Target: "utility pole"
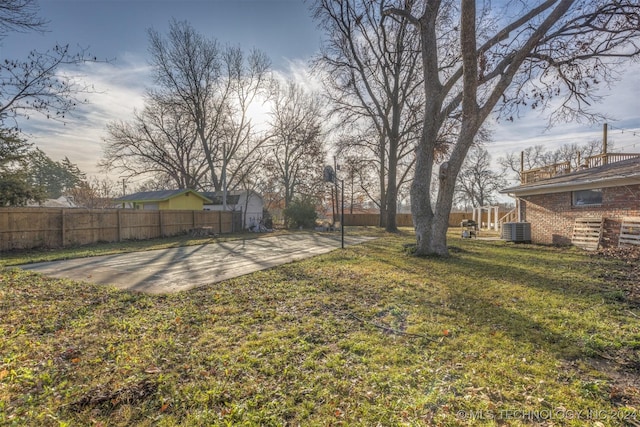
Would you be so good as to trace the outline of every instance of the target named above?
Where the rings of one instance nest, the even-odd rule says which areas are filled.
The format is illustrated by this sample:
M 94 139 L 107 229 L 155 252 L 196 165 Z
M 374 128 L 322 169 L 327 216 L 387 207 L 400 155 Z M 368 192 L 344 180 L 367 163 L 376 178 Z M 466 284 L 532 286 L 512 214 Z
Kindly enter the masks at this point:
M 603 164 L 608 164 L 607 147 L 608 142 L 607 139 L 608 127 L 607 123 L 604 123 L 603 126 Z
M 123 178 L 122 181 L 122 197 L 125 197 L 126 195 L 126 188 L 125 181 L 126 183 L 126 178 Z M 124 201 L 122 204 L 122 208 L 124 209 L 126 205 Z

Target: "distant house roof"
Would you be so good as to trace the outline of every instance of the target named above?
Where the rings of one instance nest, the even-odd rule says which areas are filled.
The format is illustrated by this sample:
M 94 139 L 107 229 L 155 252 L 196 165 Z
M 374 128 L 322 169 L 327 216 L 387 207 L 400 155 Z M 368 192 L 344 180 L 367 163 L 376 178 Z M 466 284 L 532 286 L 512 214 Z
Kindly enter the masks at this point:
M 190 193 L 202 199 L 206 204 L 212 201 L 201 193 L 195 191 L 190 189 L 179 189 L 177 190 L 168 190 L 152 191 L 140 192 L 124 196 L 114 200 L 115 203 L 130 202 L 141 202 L 145 203 L 150 202 L 162 202 L 183 194 Z
M 204 204 L 219 205 L 223 205 L 223 192 L 221 191 L 219 192 L 202 192 L 201 194 L 205 195 L 209 200 L 210 198 L 211 203 L 206 203 Z M 227 194 L 227 205 L 235 205 L 239 203 L 241 195 L 247 191 L 228 191 Z M 257 197 L 262 198 L 259 194 L 253 191 L 249 191 L 250 195 Z
M 506 188 L 500 191 L 502 193 L 509 193 L 518 196 L 522 196 L 570 191 L 626 185 L 640 184 L 640 157 L 630 159 L 604 165 L 597 167 L 585 169 L 562 175 L 558 175 L 548 179 L 537 181 L 533 183 Z
M 27 205 L 29 206 L 51 207 L 62 208 L 72 208 L 77 207 L 72 197 L 65 196 L 61 196 L 56 199 L 47 199 L 40 203 L 31 203 Z

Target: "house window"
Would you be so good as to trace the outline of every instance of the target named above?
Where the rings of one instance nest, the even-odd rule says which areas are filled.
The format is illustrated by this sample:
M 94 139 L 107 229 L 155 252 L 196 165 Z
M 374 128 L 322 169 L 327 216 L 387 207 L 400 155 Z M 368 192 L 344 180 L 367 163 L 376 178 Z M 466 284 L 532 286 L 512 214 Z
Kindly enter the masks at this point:
M 602 189 L 591 189 L 589 190 L 584 190 L 576 191 L 572 192 L 572 205 L 577 206 L 602 205 Z

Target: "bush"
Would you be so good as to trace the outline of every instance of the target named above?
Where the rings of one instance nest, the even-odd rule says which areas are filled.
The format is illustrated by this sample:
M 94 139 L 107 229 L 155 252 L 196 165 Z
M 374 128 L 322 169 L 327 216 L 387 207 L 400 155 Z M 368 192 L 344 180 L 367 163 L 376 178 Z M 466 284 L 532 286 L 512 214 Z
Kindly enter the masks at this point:
M 309 197 L 296 198 L 286 207 L 284 211 L 285 225 L 289 228 L 314 228 L 316 220 L 318 216 L 316 211 L 314 201 Z
M 267 209 L 263 209 L 262 222 L 263 225 L 268 229 L 273 229 L 273 218 L 271 214 Z

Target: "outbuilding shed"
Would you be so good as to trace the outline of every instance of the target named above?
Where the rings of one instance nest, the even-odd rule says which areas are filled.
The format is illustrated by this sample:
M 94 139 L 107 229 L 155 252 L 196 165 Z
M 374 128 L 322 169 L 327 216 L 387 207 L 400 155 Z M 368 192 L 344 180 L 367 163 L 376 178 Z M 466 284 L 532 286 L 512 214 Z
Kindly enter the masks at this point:
M 249 228 L 258 225 L 262 219 L 264 206 L 263 198 L 257 193 L 253 191 L 228 191 L 226 197 L 226 210 L 240 212 L 242 212 L 242 228 Z M 225 206 L 223 202 L 223 192 L 203 192 L 202 194 L 211 201 L 204 204 L 204 210 L 220 211 L 225 210 Z
M 211 200 L 199 192 L 189 189 L 179 189 L 175 190 L 165 190 L 140 192 L 124 196 L 114 200 L 114 203 L 122 204 L 122 207 L 127 208 L 147 210 L 203 210 L 204 203 L 211 203 Z

